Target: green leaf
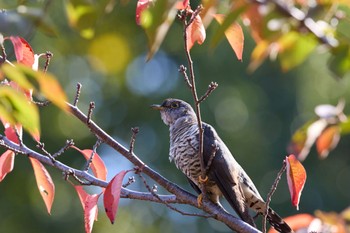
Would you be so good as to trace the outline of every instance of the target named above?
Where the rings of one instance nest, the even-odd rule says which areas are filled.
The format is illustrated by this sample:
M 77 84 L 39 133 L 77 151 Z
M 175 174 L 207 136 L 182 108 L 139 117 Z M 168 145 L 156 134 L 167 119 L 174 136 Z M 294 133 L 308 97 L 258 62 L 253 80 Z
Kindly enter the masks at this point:
M 297 32 L 292 31 L 286 34 L 285 34 L 277 41 L 279 48 L 279 52 L 278 56 L 281 66 L 284 71 L 287 71 L 301 64 L 315 48 L 317 44 L 315 38 L 310 35 L 303 35 Z
M 94 3 L 90 1 L 74 0 L 70 0 L 65 4 L 66 8 L 66 12 L 70 26 L 78 30 L 81 36 L 87 39 L 91 39 L 94 36 L 95 32 L 95 28 L 98 15 L 98 10 L 99 10 Z
M 2 65 L 0 69 L 3 71 L 7 78 L 15 82 L 21 87 L 24 89 L 28 90 L 30 89 L 34 89 L 34 87 L 28 80 L 25 74 L 19 69 L 17 67 L 6 63 L 7 64 Z
M 330 59 L 329 63 L 329 67 L 332 72 L 339 78 L 343 77 L 346 73 L 350 71 L 350 50 L 349 45 L 342 45 L 336 48 L 332 51 L 333 55 Z
M 46 98 L 60 108 L 64 110 L 68 110 L 66 103 L 67 98 L 64 92 L 59 83 L 56 79 L 55 76 L 49 73 L 45 73 L 41 71 L 35 71 L 30 68 L 26 66 L 21 64 L 15 63 L 15 66 L 11 67 L 7 65 L 2 66 L 1 70 L 4 72 L 9 79 L 15 82 L 21 87 L 26 90 L 30 90 L 31 89 L 35 92 L 40 92 Z
M 39 119 L 39 115 L 38 111 L 37 106 L 29 102 L 25 95 L 15 90 L 9 86 L 0 86 L 0 116 L 12 124 L 18 123 L 22 125 L 25 130 L 32 134 L 37 134 L 40 130 Z
M 158 50 L 164 39 L 166 35 L 168 30 L 172 24 L 175 18 L 177 13 L 177 9 L 175 8 L 175 4 L 170 1 L 156 1 L 153 6 L 151 6 L 146 10 L 143 11 L 141 15 L 141 25 L 144 29 L 148 38 L 149 50 L 148 56 L 147 60 L 151 59 Z

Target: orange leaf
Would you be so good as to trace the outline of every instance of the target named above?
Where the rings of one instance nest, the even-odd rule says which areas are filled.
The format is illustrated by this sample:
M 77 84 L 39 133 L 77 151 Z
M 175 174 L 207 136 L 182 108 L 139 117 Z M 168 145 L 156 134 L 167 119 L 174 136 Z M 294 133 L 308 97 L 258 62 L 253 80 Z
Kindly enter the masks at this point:
M 97 205 L 98 199 L 101 194 L 95 194 L 91 195 L 85 192 L 85 191 L 82 186 L 74 186 L 78 194 L 80 200 L 82 204 L 84 211 L 85 233 L 89 233 L 92 231 L 94 220 L 97 221 L 98 211 Z
M 0 183 L 5 177 L 5 176 L 13 170 L 14 164 L 15 153 L 10 150 L 6 150 L 0 157 Z
M 241 61 L 242 59 L 243 50 L 244 42 L 244 36 L 243 31 L 241 27 L 238 23 L 235 22 L 229 26 L 225 31 L 225 35 L 227 39 L 235 53 L 237 57 L 237 59 Z M 214 17 L 218 22 L 220 24 L 222 24 L 224 22 L 225 16 L 221 14 L 215 14 Z
M 303 166 L 296 157 L 292 154 L 287 157 L 286 156 L 287 170 L 287 179 L 289 190 L 291 195 L 292 203 L 297 209 L 298 211 L 299 207 L 300 196 L 306 181 L 306 172 Z
M 331 150 L 335 148 L 337 145 L 340 139 L 340 131 L 339 126 L 332 126 L 325 129 L 318 138 L 316 142 L 316 147 L 320 158 L 326 158 Z
M 100 156 L 96 153 L 95 153 L 93 158 L 92 160 L 91 167 L 92 171 L 97 178 L 105 181 L 107 177 L 107 170 L 103 161 Z M 82 150 L 74 146 L 72 148 L 76 149 L 78 151 L 84 156 L 86 160 L 89 160 L 92 154 L 93 150 L 88 149 Z
M 33 168 L 38 188 L 47 208 L 47 210 L 49 214 L 51 213 L 51 209 L 54 198 L 55 191 L 55 187 L 50 175 L 49 174 L 43 165 L 37 160 L 35 158 L 29 157 L 30 160 Z
M 109 182 L 104 192 L 104 205 L 106 213 L 112 224 L 114 223 L 116 213 L 117 213 L 119 202 L 123 179 L 127 171 L 124 170 L 120 172 Z
M 31 68 L 34 63 L 34 53 L 31 47 L 27 41 L 24 38 L 16 36 L 10 36 L 9 38 L 11 41 L 14 47 L 15 54 L 17 62 L 21 63 Z
M 197 15 L 191 24 L 187 27 L 186 32 L 187 30 L 187 50 L 189 51 L 196 41 L 198 44 L 202 44 L 204 41 L 206 37 L 206 32 L 200 16 L 198 15 Z

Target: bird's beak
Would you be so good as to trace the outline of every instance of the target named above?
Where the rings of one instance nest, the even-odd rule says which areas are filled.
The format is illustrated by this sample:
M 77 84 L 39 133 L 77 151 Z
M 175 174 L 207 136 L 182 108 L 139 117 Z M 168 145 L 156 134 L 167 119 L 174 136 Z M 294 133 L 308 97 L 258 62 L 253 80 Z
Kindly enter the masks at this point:
M 156 110 L 160 110 L 164 109 L 164 107 L 160 105 L 156 104 L 154 104 L 150 106 L 152 109 Z

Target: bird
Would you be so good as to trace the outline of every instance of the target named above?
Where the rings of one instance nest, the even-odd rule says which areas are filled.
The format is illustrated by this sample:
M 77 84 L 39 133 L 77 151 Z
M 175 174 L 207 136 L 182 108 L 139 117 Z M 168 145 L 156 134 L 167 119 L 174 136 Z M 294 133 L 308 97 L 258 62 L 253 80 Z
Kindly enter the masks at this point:
M 223 195 L 230 205 L 242 220 L 255 227 L 254 221 L 249 213 L 249 208 L 262 215 L 265 215 L 271 226 L 279 232 L 286 233 L 294 232 L 289 225 L 274 211 L 270 207 L 266 211 L 266 203 L 259 193 L 253 182 L 241 166 L 235 159 L 228 148 L 211 125 L 202 121 L 203 137 L 203 162 L 207 169 L 206 177 L 201 177 L 201 158 L 199 154 L 199 132 L 197 116 L 191 105 L 181 99 L 168 98 L 161 104 L 155 104 L 151 105 L 152 108 L 160 111 L 161 118 L 165 125 L 169 126 L 170 139 L 169 158 L 170 162 L 174 162 L 177 168 L 184 173 L 193 189 L 199 194 L 199 205 L 203 188 L 206 197 L 214 203 L 221 206 L 219 198 Z

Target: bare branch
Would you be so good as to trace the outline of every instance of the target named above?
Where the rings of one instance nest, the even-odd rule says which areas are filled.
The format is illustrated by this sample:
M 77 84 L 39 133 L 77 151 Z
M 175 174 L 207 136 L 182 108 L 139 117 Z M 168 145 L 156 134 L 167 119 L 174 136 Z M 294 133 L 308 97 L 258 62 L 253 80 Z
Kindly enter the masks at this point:
M 266 219 L 268 212 L 269 207 L 271 200 L 272 197 L 277 188 L 279 181 L 280 181 L 283 174 L 286 169 L 286 162 L 284 159 L 282 167 L 278 173 L 278 174 L 273 184 L 269 193 L 268 194 L 266 202 L 266 213 L 264 214 L 263 221 L 263 232 L 265 233 L 266 231 Z
M 199 146 L 198 155 L 200 159 L 201 171 L 201 180 L 206 180 L 206 174 L 203 156 L 203 130 L 201 117 L 200 110 L 200 102 L 198 101 L 198 97 L 196 87 L 195 77 L 193 63 L 188 46 L 187 39 L 187 28 L 193 21 L 196 15 L 198 15 L 202 9 L 202 7 L 197 7 L 196 11 L 192 14 L 191 19 L 188 23 L 186 17 L 184 18 L 183 23 L 183 30 L 184 48 L 186 55 L 186 59 L 187 57 L 189 71 L 190 73 L 189 80 L 191 92 L 194 100 L 195 106 L 195 110 L 198 124 L 199 136 Z M 201 191 L 204 197 L 206 196 L 206 191 L 203 184 L 202 186 L 201 184 Z
M 161 199 L 156 192 L 157 192 L 157 188 L 155 185 L 151 188 L 147 183 L 146 179 L 140 174 L 142 173 L 138 173 L 139 176 L 142 180 L 147 190 L 156 198 L 163 204 L 167 206 L 168 208 L 185 216 L 194 216 L 208 218 L 212 217 L 214 216 L 200 214 L 194 213 L 189 213 L 182 211 L 166 202 L 161 200 Z

